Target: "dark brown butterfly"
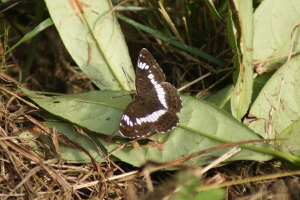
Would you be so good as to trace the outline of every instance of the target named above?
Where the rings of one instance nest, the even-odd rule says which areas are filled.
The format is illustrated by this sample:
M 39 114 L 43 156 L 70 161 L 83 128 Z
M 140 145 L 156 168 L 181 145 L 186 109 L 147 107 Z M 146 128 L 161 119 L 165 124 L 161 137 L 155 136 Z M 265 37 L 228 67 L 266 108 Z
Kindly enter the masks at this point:
M 136 73 L 136 79 L 135 81 L 137 93 L 133 95 L 133 100 L 126 108 L 120 120 L 119 129 L 120 134 L 124 137 L 132 139 L 147 136 L 156 132 L 161 133 L 167 132 L 175 128 L 179 122 L 179 118 L 176 114 L 181 111 L 182 105 L 182 101 L 175 87 L 166 81 L 166 78 L 162 70 L 156 61 L 147 49 L 143 48 L 140 53 L 138 59 Z

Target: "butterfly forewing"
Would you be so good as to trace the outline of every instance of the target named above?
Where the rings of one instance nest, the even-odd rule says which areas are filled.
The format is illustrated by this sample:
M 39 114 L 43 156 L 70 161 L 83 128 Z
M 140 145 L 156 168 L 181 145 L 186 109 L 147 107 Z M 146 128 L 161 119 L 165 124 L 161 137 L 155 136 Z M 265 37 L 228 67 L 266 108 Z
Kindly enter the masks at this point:
M 154 87 L 154 84 L 164 82 L 166 79 L 164 74 L 162 70 L 156 61 L 150 53 L 149 51 L 144 48 L 141 51 L 138 58 L 136 73 L 136 89 L 138 94 L 142 94 L 146 92 L 153 87 Z

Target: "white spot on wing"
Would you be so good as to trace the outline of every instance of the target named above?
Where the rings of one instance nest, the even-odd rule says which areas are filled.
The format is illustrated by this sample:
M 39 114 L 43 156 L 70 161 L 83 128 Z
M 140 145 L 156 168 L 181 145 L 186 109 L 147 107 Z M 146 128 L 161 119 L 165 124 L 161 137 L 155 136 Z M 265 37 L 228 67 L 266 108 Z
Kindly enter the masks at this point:
M 165 92 L 163 88 L 162 88 L 160 84 L 156 84 L 158 85 L 155 85 L 155 87 L 157 94 L 159 100 L 162 105 L 167 109 L 168 109 L 168 108 L 165 97 Z
M 143 69 L 149 69 L 149 67 L 146 63 L 140 62 L 138 62 L 138 68 Z
M 156 87 L 157 85 L 157 81 L 156 81 L 153 79 L 151 79 L 151 83 Z
M 150 120 L 148 121 L 154 122 L 155 120 L 155 119 L 152 115 L 148 115 L 147 118 Z
M 149 79 L 153 79 L 154 77 L 154 76 L 151 72 L 148 76 Z
M 138 62 L 138 68 L 142 68 L 143 64 L 142 62 Z
M 147 63 L 143 63 L 142 68 L 143 69 L 145 69 L 147 65 L 145 64 Z
M 138 118 L 136 119 L 137 123 L 141 123 L 139 124 L 150 122 L 156 122 L 159 118 L 161 116 L 167 112 L 167 111 L 163 109 L 164 110 L 159 110 L 152 113 L 151 114 L 144 117 Z
M 126 137 L 121 131 L 120 129 L 119 131 L 120 135 L 123 135 L 121 136 Z

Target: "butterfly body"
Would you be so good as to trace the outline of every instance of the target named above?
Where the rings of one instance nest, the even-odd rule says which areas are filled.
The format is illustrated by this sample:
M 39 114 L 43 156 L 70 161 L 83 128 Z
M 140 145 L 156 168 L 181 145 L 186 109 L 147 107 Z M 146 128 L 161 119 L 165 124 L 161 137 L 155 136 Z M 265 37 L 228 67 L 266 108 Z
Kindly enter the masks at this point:
M 119 131 L 122 136 L 132 139 L 147 136 L 157 132 L 160 133 L 167 132 L 173 129 L 179 123 L 179 119 L 176 114 L 181 111 L 182 105 L 181 99 L 175 87 L 169 83 L 165 82 L 166 78 L 161 68 L 148 50 L 142 49 L 139 55 L 136 72 L 136 86 L 137 94 L 132 94 L 133 100 L 126 108 L 121 118 L 119 126 Z

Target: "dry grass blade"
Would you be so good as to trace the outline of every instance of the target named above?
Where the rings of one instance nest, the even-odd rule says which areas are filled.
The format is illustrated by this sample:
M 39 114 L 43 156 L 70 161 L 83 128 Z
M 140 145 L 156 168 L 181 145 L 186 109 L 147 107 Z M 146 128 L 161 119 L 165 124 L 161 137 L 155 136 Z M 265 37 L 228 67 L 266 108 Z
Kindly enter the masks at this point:
M 184 42 L 178 31 L 175 26 L 170 17 L 163 6 L 161 2 L 161 1 L 158 2 L 160 9 L 159 7 L 159 11 L 160 11 L 162 15 L 165 19 L 171 28 L 171 29 L 177 38 L 180 42 L 184 43 Z
M 28 159 L 37 164 L 42 166 L 49 174 L 52 178 L 60 184 L 65 191 L 70 190 L 71 190 L 72 187 L 71 186 L 58 172 L 48 165 L 46 164 L 44 164 L 43 160 L 38 156 L 36 155 L 12 141 L 2 141 L 2 143 L 6 145 L 8 147 L 15 150 Z M 7 134 L 0 126 L 0 136 L 6 136 Z
M 60 134 L 57 133 L 56 129 L 54 129 L 50 130 L 49 128 L 31 117 L 27 115 L 25 115 L 27 119 L 28 119 L 40 128 L 52 136 L 55 149 L 57 154 L 60 155 L 58 141 L 76 149 L 82 151 L 89 156 L 92 161 L 94 165 L 97 170 L 98 174 L 104 179 L 105 179 L 105 177 L 102 171 L 100 166 L 93 156 L 91 155 L 89 151 L 88 151 L 80 145 L 74 141 L 71 140 L 64 135 Z M 104 155 L 103 153 L 102 151 L 102 155 Z
M 200 81 L 211 75 L 211 72 L 208 73 L 198 78 L 183 86 L 178 89 L 178 91 L 181 91 L 187 88 Z
M 217 85 L 224 80 L 231 74 L 232 74 L 232 71 L 229 72 L 224 76 L 217 81 L 213 84 L 207 88 L 201 91 L 196 94 L 196 98 L 199 98 L 204 94 Z
M 30 171 L 16 187 L 12 190 L 10 192 L 7 196 L 7 197 L 2 200 L 4 200 L 8 199 L 11 196 L 13 196 L 13 193 L 24 184 L 33 176 L 38 172 L 39 172 L 41 168 L 40 164 L 39 166 L 37 166 L 30 170 Z
M 202 174 L 206 173 L 209 170 L 215 167 L 222 162 L 226 161 L 228 159 L 237 153 L 241 151 L 241 148 L 239 147 L 234 147 L 220 157 L 212 162 L 204 168 L 202 170 Z
M 217 188 L 227 187 L 230 186 L 234 185 L 247 183 L 261 181 L 272 179 L 280 178 L 289 176 L 300 175 L 300 170 L 296 170 L 298 171 L 287 172 L 283 172 L 274 174 L 265 175 L 254 177 L 253 177 L 242 179 L 230 181 L 217 185 L 206 186 L 200 187 L 199 186 L 198 191 L 203 191 L 212 189 Z
M 0 90 L 2 90 L 7 93 L 8 93 L 13 96 L 15 97 L 26 104 L 33 108 L 38 109 L 36 110 L 40 109 L 32 103 L 28 101 L 27 101 L 16 94 L 12 92 L 1 86 L 0 85 Z

